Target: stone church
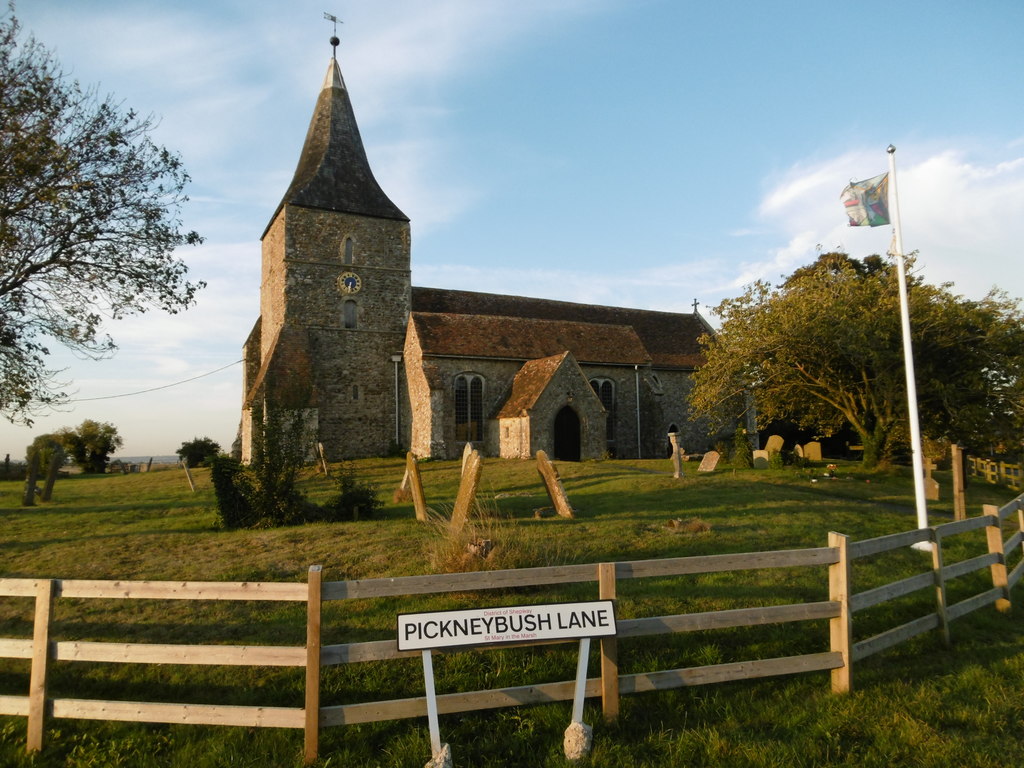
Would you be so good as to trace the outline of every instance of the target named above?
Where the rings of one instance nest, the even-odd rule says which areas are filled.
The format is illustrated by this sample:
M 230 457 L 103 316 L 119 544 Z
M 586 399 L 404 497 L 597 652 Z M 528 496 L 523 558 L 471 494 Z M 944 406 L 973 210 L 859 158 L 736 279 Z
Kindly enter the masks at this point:
M 243 347 L 242 460 L 250 459 L 253 414 L 281 409 L 300 415 L 310 436 L 322 443 L 329 461 L 410 450 L 419 457 L 455 458 L 469 441 L 486 457 L 529 458 L 540 450 L 557 459 L 665 457 L 669 432 L 676 431 L 685 450 L 704 450 L 709 438 L 689 420 L 686 398 L 694 369 L 701 361 L 697 338 L 711 329 L 698 313 L 682 314 L 412 286 L 410 221 L 377 184 L 365 153 L 349 95 L 336 59 L 332 57 L 318 97 L 295 174 L 263 234 L 260 315 Z

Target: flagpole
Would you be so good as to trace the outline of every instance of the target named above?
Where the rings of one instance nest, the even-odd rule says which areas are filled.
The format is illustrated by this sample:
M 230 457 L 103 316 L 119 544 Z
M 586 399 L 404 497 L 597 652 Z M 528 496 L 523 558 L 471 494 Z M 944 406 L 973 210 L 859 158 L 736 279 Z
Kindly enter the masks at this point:
M 910 434 L 914 481 L 915 501 L 918 529 L 928 528 L 928 517 L 924 478 L 922 443 L 919 421 L 918 404 L 912 346 L 906 271 L 902 240 L 895 163 L 895 147 L 890 144 L 887 149 L 889 157 L 889 201 L 894 233 L 900 297 L 901 318 Z M 920 542 L 914 548 L 930 552 L 932 548 L 931 542 Z

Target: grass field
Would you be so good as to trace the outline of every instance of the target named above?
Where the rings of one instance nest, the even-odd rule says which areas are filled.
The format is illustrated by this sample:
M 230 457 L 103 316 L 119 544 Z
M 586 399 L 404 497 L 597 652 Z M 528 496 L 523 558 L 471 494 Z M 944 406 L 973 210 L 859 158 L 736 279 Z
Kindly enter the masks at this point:
M 594 725 L 594 750 L 583 766 L 983 766 L 1024 764 L 1024 622 L 1018 612 L 978 611 L 953 625 L 953 648 L 928 635 L 857 664 L 852 695 L 833 696 L 825 673 L 626 696 L 617 723 L 603 724 L 597 700 L 588 703 L 584 719 Z M 483 470 L 481 531 L 498 542 L 494 567 L 519 567 L 825 546 L 830 529 L 862 540 L 915 527 L 912 486 L 903 473 L 862 474 L 856 464 L 841 465 L 837 480 L 824 480 L 821 470 L 721 470 L 697 477 L 692 463 L 681 481 L 672 479 L 667 461 L 613 461 L 558 465 L 577 519 L 535 518 L 534 511 L 549 504 L 533 462 L 488 461 Z M 21 483 L 0 483 L 0 576 L 106 579 L 304 581 L 309 564 L 321 564 L 326 581 L 419 574 L 463 565 L 442 539 L 442 526 L 416 523 L 411 505 L 391 499 L 405 467 L 398 459 L 356 462 L 359 476 L 377 486 L 386 506 L 374 520 L 251 531 L 220 531 L 208 473 L 196 472 L 198 491 L 192 494 L 181 471 L 61 479 L 50 504 L 21 508 Z M 25 756 L 25 719 L 0 717 L 0 767 L 301 766 L 301 731 L 48 720 L 45 751 L 33 758 Z M 173 643 L 302 645 L 306 637 L 302 607 L 294 605 L 132 601 L 129 609 L 103 601 L 60 601 L 53 628 L 54 638 Z M 302 670 L 67 663 L 55 665 L 49 678 L 53 696 L 301 707 Z M 618 594 L 620 618 L 827 599 L 823 574 L 780 570 L 623 583 Z M 442 739 L 451 743 L 456 766 L 564 766 L 561 736 L 569 721 L 569 702 L 441 717 Z M 828 627 L 821 622 L 620 642 L 623 673 L 827 650 Z M 438 691 L 443 692 L 571 679 L 575 671 L 574 647 L 469 651 L 437 657 Z M 422 766 L 431 756 L 426 721 L 422 718 L 324 730 L 319 766 Z M 475 605 L 481 600 L 509 601 L 510 595 L 452 595 L 406 601 L 370 600 L 325 606 L 325 643 L 391 639 L 398 610 Z M 419 662 L 401 661 L 336 667 L 324 672 L 324 704 L 423 695 Z M 920 567 L 925 555 L 908 550 L 856 567 L 855 584 L 863 590 Z M 455 499 L 460 465 L 453 462 L 425 462 L 421 470 L 429 504 L 442 514 Z M 857 615 L 855 638 L 930 611 L 930 594 Z M 31 637 L 31 600 L 0 599 L 0 637 Z M 28 686 L 27 662 L 0 661 L 0 695 L 24 695 Z M 982 504 L 1006 504 L 1015 492 L 974 482 L 968 488 L 968 513 L 979 514 Z M 948 475 L 938 474 L 945 497 L 931 506 L 933 525 L 953 519 Z M 514 598 L 527 602 L 573 599 L 577 594 L 535 588 Z M 324 499 L 333 488 L 323 476 L 303 481 L 309 496 Z M 673 519 L 702 521 L 690 531 L 667 527 Z

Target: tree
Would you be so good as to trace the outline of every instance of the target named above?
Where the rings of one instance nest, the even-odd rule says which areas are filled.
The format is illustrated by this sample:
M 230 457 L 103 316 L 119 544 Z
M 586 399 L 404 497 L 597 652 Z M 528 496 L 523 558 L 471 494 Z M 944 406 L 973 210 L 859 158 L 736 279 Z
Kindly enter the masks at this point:
M 176 452 L 180 459 L 185 462 L 188 467 L 195 467 L 206 462 L 210 459 L 217 456 L 221 451 L 220 444 L 207 437 L 195 437 L 191 441 L 183 442 Z
M 740 298 L 724 300 L 715 311 L 723 319 L 720 331 L 701 340 L 707 363 L 697 371 L 690 402 L 697 413 L 710 416 L 715 424 L 730 423 L 744 407 L 744 394 L 753 392 L 759 424 L 786 419 L 828 435 L 849 423 L 862 440 L 866 467 L 889 460 L 905 432 L 907 409 L 896 265 L 875 255 L 859 261 L 841 253 L 823 254 L 815 264 L 799 269 L 776 288 L 763 281 L 751 285 Z M 1012 439 L 1018 447 L 1024 416 L 1024 319 L 1017 302 L 996 290 L 977 302 L 952 294 L 951 285 L 929 286 L 912 275 L 913 259 L 909 259 L 909 300 L 921 426 L 927 436 L 978 445 Z
M 123 440 L 118 434 L 116 427 L 109 423 L 101 423 L 87 419 L 74 429 L 64 427 L 53 435 L 60 442 L 68 453 L 85 473 L 105 473 L 110 455 L 123 445 Z
M 23 40 L 12 2 L 0 24 L 0 412 L 11 421 L 30 424 L 33 412 L 66 399 L 54 371 L 45 367 L 51 340 L 94 359 L 110 354 L 116 345 L 100 328 L 103 316 L 114 319 L 156 308 L 175 313 L 191 306 L 203 282 L 187 282 L 187 265 L 173 255 L 176 247 L 202 242 L 195 232 L 184 233 L 178 212 L 187 199 L 183 191 L 189 179 L 179 156 L 150 141 L 156 120 L 125 110 L 109 96 L 101 98 L 65 75 L 52 55 L 31 37 Z

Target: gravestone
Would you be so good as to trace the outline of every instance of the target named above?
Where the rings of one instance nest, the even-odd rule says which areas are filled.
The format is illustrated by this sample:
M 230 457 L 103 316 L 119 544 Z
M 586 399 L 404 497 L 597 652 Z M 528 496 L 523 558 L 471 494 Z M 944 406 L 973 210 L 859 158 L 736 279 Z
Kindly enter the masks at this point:
M 674 431 L 668 434 L 668 435 L 672 450 L 672 459 L 674 471 L 673 477 L 677 479 L 681 478 L 682 474 L 680 451 L 678 443 L 678 435 Z
M 472 454 L 473 450 L 472 444 L 470 442 L 466 442 L 462 455 L 461 471 L 464 475 L 466 469 L 467 463 L 471 454 Z
M 770 453 L 766 450 L 753 450 L 753 469 L 767 469 L 769 466 L 769 459 Z
M 473 506 L 476 496 L 482 469 L 482 462 L 479 452 L 472 449 L 465 464 L 451 519 L 451 531 L 453 535 L 459 533 L 465 525 Z
M 63 465 L 66 456 L 63 447 L 55 444 L 41 498 L 44 501 L 51 501 L 52 491 L 61 466 Z
M 794 448 L 794 453 L 796 457 L 801 458 L 805 458 L 805 454 L 804 449 L 800 444 L 796 444 Z
M 966 519 L 965 484 L 964 462 L 962 448 L 956 444 L 951 444 L 951 459 L 953 479 L 954 520 L 961 520 Z
M 821 443 L 815 440 L 804 445 L 803 448 L 804 457 L 809 461 L 813 461 L 818 462 L 822 461 Z
M 700 465 L 697 471 L 700 472 L 710 472 L 714 471 L 720 458 L 720 454 L 716 451 L 712 450 L 704 454 Z
M 927 500 L 939 500 L 940 494 L 939 495 L 940 488 L 939 483 L 932 477 L 932 473 L 936 468 L 936 464 L 930 459 L 925 461 L 924 465 L 925 473 L 925 494 Z
M 417 460 L 412 452 L 407 452 L 407 458 L 406 471 L 408 476 L 409 484 L 417 520 L 423 522 L 428 521 L 427 508 Z
M 538 471 L 543 479 L 548 495 L 557 514 L 562 517 L 569 518 L 574 518 L 574 513 L 568 499 L 557 470 L 551 462 L 544 451 L 538 451 L 536 455 Z
M 780 435 L 773 435 L 768 438 L 764 449 L 770 453 L 777 453 L 783 451 L 784 441 Z

